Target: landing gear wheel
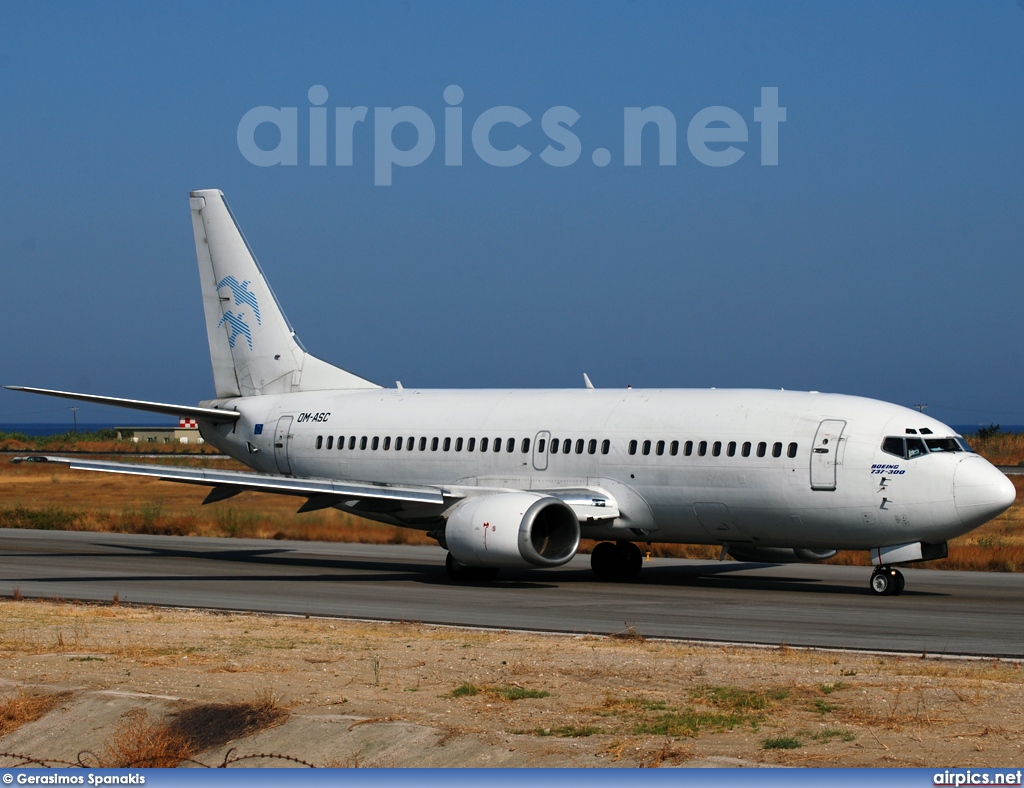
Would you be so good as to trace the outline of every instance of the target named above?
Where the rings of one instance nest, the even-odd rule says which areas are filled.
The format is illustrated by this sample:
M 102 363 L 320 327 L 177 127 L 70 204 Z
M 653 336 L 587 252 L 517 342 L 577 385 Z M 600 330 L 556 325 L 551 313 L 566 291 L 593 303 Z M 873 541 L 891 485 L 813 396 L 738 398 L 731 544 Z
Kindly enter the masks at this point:
M 616 545 L 610 542 L 602 542 L 597 544 L 591 554 L 591 568 L 600 581 L 612 581 L 616 578 L 619 559 Z
M 895 595 L 900 593 L 904 587 L 905 583 L 902 573 L 890 567 L 880 567 L 872 573 L 870 580 L 870 587 L 873 592 L 878 595 Z
M 643 561 L 643 555 L 637 545 L 631 542 L 620 541 L 615 544 L 620 557 L 620 579 L 626 581 L 635 579 L 642 569 Z
M 475 567 L 462 565 L 448 552 L 446 559 L 446 570 L 451 580 L 458 582 L 484 582 L 492 580 L 496 577 L 499 571 L 497 567 Z
M 638 547 L 632 542 L 619 541 L 615 543 L 605 542 L 597 544 L 591 555 L 591 563 L 592 569 L 599 580 L 623 582 L 634 579 L 642 568 L 643 556 Z

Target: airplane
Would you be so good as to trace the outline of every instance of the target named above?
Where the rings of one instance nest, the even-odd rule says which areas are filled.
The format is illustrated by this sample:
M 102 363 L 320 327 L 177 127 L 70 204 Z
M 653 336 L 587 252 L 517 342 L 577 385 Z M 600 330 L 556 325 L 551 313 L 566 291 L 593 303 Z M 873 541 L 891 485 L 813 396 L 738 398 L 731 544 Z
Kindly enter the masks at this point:
M 561 567 L 576 555 L 581 538 L 599 540 L 591 555 L 591 569 L 600 580 L 625 581 L 636 578 L 644 562 L 639 543 L 713 544 L 738 561 L 781 563 L 825 561 L 841 550 L 869 550 L 873 567 L 868 586 L 876 595 L 899 595 L 906 585 L 899 565 L 945 557 L 949 540 L 978 527 L 1008 509 L 1015 499 L 1015 486 L 950 427 L 915 410 L 867 398 L 811 391 L 690 389 L 664 390 L 594 388 L 586 374 L 579 390 L 424 390 L 385 388 L 311 355 L 299 341 L 219 189 L 189 193 L 216 397 L 190 406 L 20 386 L 5 388 L 196 419 L 204 440 L 251 468 L 251 472 L 161 466 L 50 456 L 41 459 L 91 471 L 140 475 L 212 488 L 203 503 L 220 502 L 247 490 L 304 497 L 299 513 L 331 507 L 380 522 L 425 531 L 447 550 L 446 568 L 453 581 L 488 582 L 503 568 Z

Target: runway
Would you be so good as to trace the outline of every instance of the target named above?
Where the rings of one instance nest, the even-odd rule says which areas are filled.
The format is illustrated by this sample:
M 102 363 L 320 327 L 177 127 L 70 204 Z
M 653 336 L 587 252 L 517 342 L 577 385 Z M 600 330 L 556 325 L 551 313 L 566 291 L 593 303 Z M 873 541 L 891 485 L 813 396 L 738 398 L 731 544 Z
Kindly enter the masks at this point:
M 1024 575 L 905 569 L 906 591 L 900 597 L 877 597 L 868 591 L 869 568 L 809 565 L 763 565 L 653 558 L 633 584 L 598 583 L 589 570 L 589 556 L 579 556 L 558 571 L 506 571 L 493 583 L 455 586 L 448 581 L 441 548 L 108 534 L 0 529 L 0 595 L 10 596 L 16 588 L 26 597 L 111 601 L 116 593 L 123 602 L 159 605 L 392 620 L 606 635 L 632 627 L 643 636 L 758 644 L 847 648 L 918 653 L 1024 657 Z

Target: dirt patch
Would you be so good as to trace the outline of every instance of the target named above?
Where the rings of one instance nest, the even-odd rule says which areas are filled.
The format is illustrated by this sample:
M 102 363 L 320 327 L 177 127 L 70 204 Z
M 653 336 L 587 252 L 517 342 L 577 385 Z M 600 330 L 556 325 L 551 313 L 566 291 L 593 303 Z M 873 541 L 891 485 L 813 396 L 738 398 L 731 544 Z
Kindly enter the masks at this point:
M 416 623 L 376 624 L 338 620 L 7 600 L 0 603 L 0 697 L 56 697 L 48 710 L 0 736 L 0 751 L 74 763 L 84 751 L 99 761 L 114 762 L 119 754 L 218 765 L 226 758 L 277 754 L 315 765 L 403 766 L 800 765 L 958 767 L 1024 764 L 1024 673 L 1018 663 L 993 660 L 953 660 L 815 651 L 705 646 L 636 638 L 554 636 L 429 626 Z M 148 738 L 164 750 L 143 751 Z M 268 759 L 250 758 L 243 765 L 259 765 Z

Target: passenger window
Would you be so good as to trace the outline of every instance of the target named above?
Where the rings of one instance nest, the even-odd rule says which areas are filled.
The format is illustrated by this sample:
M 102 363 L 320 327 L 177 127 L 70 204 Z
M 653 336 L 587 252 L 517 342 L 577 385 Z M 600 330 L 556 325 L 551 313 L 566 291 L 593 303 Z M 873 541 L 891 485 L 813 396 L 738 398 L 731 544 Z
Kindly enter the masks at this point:
M 606 438 L 602 443 L 601 453 L 605 455 L 609 454 L 610 446 L 610 441 Z
M 315 448 L 319 450 L 323 447 L 323 436 L 317 436 L 316 439 L 315 444 Z
M 403 438 L 404 437 L 400 436 L 395 439 L 395 451 L 401 451 L 403 447 Z
M 463 447 L 463 438 L 460 437 L 455 440 L 455 452 L 461 452 Z
M 912 459 L 927 453 L 923 440 L 919 438 L 907 438 L 906 441 L 907 459 Z
M 693 441 L 687 440 L 684 446 L 684 456 L 691 456 L 693 449 Z
M 749 457 L 751 452 L 751 442 L 748 441 L 743 443 L 741 453 L 743 457 Z
M 348 449 L 350 450 L 354 450 L 355 448 L 356 440 L 356 436 L 350 436 L 349 438 Z
M 521 452 L 525 454 L 529 453 L 530 447 L 530 438 L 523 438 L 521 446 Z
M 635 455 L 637 450 L 637 440 L 631 440 L 628 447 L 628 453 L 631 455 Z
M 702 456 L 706 456 L 707 450 L 707 445 L 708 447 L 707 441 L 701 441 L 698 445 L 698 455 L 704 457 Z
M 342 451 L 345 447 L 345 437 L 343 436 L 339 436 L 338 441 L 338 449 Z
M 649 455 L 651 448 L 651 440 L 645 440 L 642 445 L 642 455 Z
M 368 439 L 366 436 L 362 436 L 360 440 L 360 449 L 362 450 L 366 450 L 367 446 Z
M 379 436 L 374 436 L 371 441 L 371 449 L 375 451 L 379 448 Z
M 553 438 L 551 441 L 551 454 L 557 454 L 559 449 L 559 439 Z
M 775 458 L 781 457 L 782 451 L 782 442 L 777 442 L 773 444 L 772 456 Z
M 572 443 L 572 439 L 563 439 L 562 454 L 569 454 L 571 450 Z
M 430 450 L 436 452 L 439 447 L 439 438 L 433 437 L 430 444 Z
M 476 439 L 472 437 L 467 440 L 467 451 L 472 452 L 474 451 Z
M 480 452 L 486 452 L 488 448 L 489 439 L 486 437 L 481 438 L 480 445 Z
M 798 447 L 797 443 L 789 443 L 788 452 L 788 458 L 795 458 L 797 455 Z
M 506 442 L 506 451 L 511 454 L 514 450 L 515 442 L 515 438 L 508 438 Z
M 446 437 L 443 442 L 443 451 L 448 452 L 451 448 L 451 437 Z
M 732 441 L 728 443 L 727 450 L 727 456 L 731 457 L 735 456 L 736 450 L 736 441 Z
M 330 451 L 333 447 L 334 436 L 327 436 L 326 449 Z
M 426 445 L 427 441 L 426 437 L 420 437 L 419 442 L 419 451 L 426 451 Z
M 757 448 L 757 457 L 761 458 L 765 457 L 766 453 L 767 445 L 765 442 L 759 442 Z
M 588 443 L 588 454 L 592 455 L 596 453 L 597 449 L 597 443 L 596 439 L 590 439 Z
M 659 440 L 656 445 L 656 453 L 659 457 L 664 454 L 665 446 L 665 440 Z
M 383 450 L 390 450 L 391 440 L 390 436 L 388 436 L 384 438 L 383 443 Z
M 670 455 L 675 457 L 678 453 L 679 447 L 679 440 L 673 440 L 670 445 Z
M 575 454 L 582 454 L 583 452 L 585 443 L 583 439 L 577 439 L 575 446 Z
M 493 444 L 494 446 L 493 451 L 496 453 L 501 451 L 502 442 L 502 438 L 495 438 Z
M 722 444 L 719 440 L 713 443 L 713 456 L 717 457 L 721 455 Z
M 903 438 L 899 437 L 886 437 L 883 441 L 882 447 L 883 452 L 902 458 L 905 458 L 905 454 Z

